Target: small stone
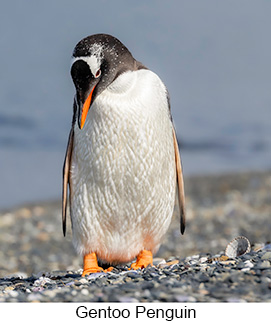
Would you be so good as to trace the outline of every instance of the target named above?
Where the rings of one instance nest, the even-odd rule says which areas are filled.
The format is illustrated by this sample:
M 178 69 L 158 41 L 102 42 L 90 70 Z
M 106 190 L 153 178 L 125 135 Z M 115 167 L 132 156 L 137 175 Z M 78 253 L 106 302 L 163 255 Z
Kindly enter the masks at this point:
M 76 296 L 77 295 L 77 291 L 76 290 L 72 290 L 71 294 L 73 295 L 71 296 Z
M 39 302 L 42 297 L 42 295 L 38 293 L 32 293 L 28 295 L 27 300 L 31 302 Z
M 8 214 L 1 215 L 0 220 L 0 226 L 1 228 L 5 227 L 9 227 L 13 225 L 15 221 L 15 217 L 10 213 L 6 213 Z
M 199 285 L 199 289 L 204 289 L 205 287 L 204 283 L 200 283 Z
M 82 278 L 78 281 L 82 284 L 87 284 L 88 282 L 88 280 L 84 278 Z
M 154 287 L 154 283 L 151 281 L 146 281 L 142 283 L 141 286 L 142 290 L 146 289 L 150 289 Z
M 237 264 L 236 268 L 239 269 L 243 269 L 245 267 L 245 263 L 242 261 L 241 261 Z
M 175 295 L 174 297 L 177 302 L 182 302 L 180 303 L 187 302 L 196 302 L 196 300 L 193 296 L 185 295 Z
M 16 216 L 26 219 L 32 218 L 31 217 L 31 213 L 30 209 L 26 208 L 22 208 L 18 210 L 17 210 L 16 214 L 15 212 Z
M 44 213 L 44 208 L 40 207 L 41 206 L 37 206 L 33 208 L 33 212 L 35 216 L 39 216 L 38 217 L 43 215 Z
M 251 268 L 255 266 L 254 265 L 251 261 L 252 260 L 246 260 L 244 263 L 245 267 Z
M 250 270 L 250 268 L 248 267 L 246 267 L 240 270 L 243 272 L 251 271 Z
M 40 277 L 36 280 L 34 282 L 34 286 L 40 286 L 42 287 L 47 284 L 52 284 L 55 282 L 49 278 L 45 277 L 41 276 L 43 277 Z
M 240 303 L 247 302 L 245 300 L 235 297 L 229 297 L 231 298 L 227 298 L 227 302 L 234 303 Z
M 13 277 L 18 277 L 20 279 L 26 279 L 28 277 L 27 273 L 23 272 L 17 272 L 13 274 Z
M 120 296 L 119 298 L 118 296 L 118 300 L 119 302 L 130 303 L 134 303 L 139 301 L 135 298 L 127 296 Z
M 265 252 L 261 258 L 263 260 L 271 260 L 271 252 L 266 252 L 266 254 Z
M 44 242 L 49 240 L 50 238 L 49 234 L 46 232 L 41 232 L 37 235 L 37 239 Z
M 153 264 L 154 266 L 158 266 L 162 264 L 166 263 L 165 259 L 161 258 L 154 258 L 153 260 Z
M 66 283 L 66 286 L 72 286 L 76 283 L 73 281 L 69 281 L 71 282 Z
M 85 288 L 81 290 L 81 294 L 83 294 L 85 296 L 89 295 L 89 291 Z
M 208 295 L 209 293 L 209 291 L 205 289 L 200 289 L 199 292 L 199 294 L 204 295 Z
M 127 273 L 127 277 L 134 278 L 132 279 L 137 278 L 141 275 L 137 272 L 139 271 L 131 271 Z
M 259 268 L 269 268 L 270 266 L 270 262 L 267 260 L 265 260 L 259 264 Z
M 162 264 L 160 266 L 158 266 L 163 268 L 164 267 L 168 267 L 173 266 L 179 263 L 179 260 L 176 259 Z
M 221 261 L 220 263 L 224 265 L 232 265 L 236 264 L 236 261 L 234 260 L 229 260 L 225 261 Z
M 264 245 L 263 249 L 266 250 L 271 250 L 271 243 L 268 243 Z
M 266 284 L 270 284 L 271 282 L 271 278 L 267 277 L 263 277 L 265 276 L 261 277 L 261 283 Z
M 150 298 L 151 296 L 151 292 L 147 289 L 146 288 L 143 292 L 142 294 L 141 292 L 141 296 L 146 298 Z
M 44 290 L 44 288 L 40 286 L 36 287 L 34 287 L 33 290 L 33 292 L 40 292 Z
M 94 279 L 99 278 L 106 275 L 105 273 L 101 272 L 96 272 L 98 273 L 93 273 L 85 277 L 89 280 L 90 280 Z
M 254 251 L 259 251 L 263 249 L 264 248 L 264 244 L 262 243 L 256 243 L 253 248 Z
M 193 266 L 197 264 L 198 261 L 196 260 L 191 260 L 190 259 L 189 264 Z
M 209 282 L 210 279 L 209 278 L 207 275 L 202 273 L 203 274 L 200 274 L 199 278 L 198 276 L 199 281 L 204 283 L 205 282 Z
M 16 298 L 19 294 L 17 291 L 13 290 L 12 289 L 9 293 L 10 296 Z
M 245 254 L 241 256 L 243 260 L 251 260 L 252 258 L 252 256 L 250 252 L 249 254 Z
M 226 261 L 230 258 L 229 257 L 225 255 L 221 255 L 223 256 L 219 257 L 219 261 Z
M 211 267 L 207 265 L 209 264 L 205 264 L 205 263 L 200 266 L 200 271 L 204 272 L 209 271 L 207 270 Z
M 204 263 L 207 262 L 208 258 L 209 257 L 201 257 L 199 260 L 200 263 Z
M 45 292 L 44 290 L 44 295 L 48 296 L 48 297 L 53 299 L 54 298 L 56 294 L 56 290 L 46 290 Z

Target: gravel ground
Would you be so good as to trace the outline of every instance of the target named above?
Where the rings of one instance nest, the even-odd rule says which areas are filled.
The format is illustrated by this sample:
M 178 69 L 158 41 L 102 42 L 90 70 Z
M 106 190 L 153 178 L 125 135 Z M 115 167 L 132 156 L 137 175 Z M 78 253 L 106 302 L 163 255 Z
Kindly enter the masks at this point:
M 271 302 L 271 246 L 269 242 L 271 238 L 271 172 L 266 172 L 186 178 L 185 183 L 187 202 L 187 226 L 185 236 L 180 236 L 178 219 L 175 215 L 167 235 L 155 259 L 155 266 L 137 271 L 128 271 L 126 265 L 116 267 L 113 272 L 93 274 L 85 278 L 81 278 L 82 266 L 82 259 L 77 256 L 72 246 L 70 224 L 66 239 L 62 236 L 61 223 L 61 210 L 59 201 L 25 206 L 0 212 L 0 302 L 34 302 L 71 301 L 75 302 L 92 301 L 123 302 L 241 302 Z M 240 235 L 247 237 L 252 245 L 251 252 L 233 259 L 222 256 L 229 241 Z

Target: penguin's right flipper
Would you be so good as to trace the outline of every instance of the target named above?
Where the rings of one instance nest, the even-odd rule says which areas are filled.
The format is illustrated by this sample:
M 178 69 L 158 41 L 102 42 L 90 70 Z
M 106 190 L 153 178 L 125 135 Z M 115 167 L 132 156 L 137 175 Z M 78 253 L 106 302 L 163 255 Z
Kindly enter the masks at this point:
M 73 147 L 74 130 L 73 127 L 72 128 L 69 135 L 68 143 L 65 158 L 63 168 L 63 172 L 62 193 L 62 226 L 64 237 L 66 233 L 66 220 L 67 210 L 68 190 L 68 185 L 70 185 L 70 178 L 69 180 L 70 174 L 71 159 Z

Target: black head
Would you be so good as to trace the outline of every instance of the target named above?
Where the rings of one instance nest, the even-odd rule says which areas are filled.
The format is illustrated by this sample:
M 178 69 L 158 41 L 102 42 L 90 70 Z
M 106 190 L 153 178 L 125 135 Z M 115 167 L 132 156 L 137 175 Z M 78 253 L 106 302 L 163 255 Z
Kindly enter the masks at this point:
M 122 73 L 126 71 L 138 69 L 141 65 L 133 57 L 127 48 L 116 38 L 112 36 L 104 34 L 96 34 L 82 39 L 76 46 L 73 53 L 71 72 L 71 74 L 76 90 L 76 97 L 78 116 L 77 117 L 79 128 L 83 128 L 89 108 L 97 96 L 103 91 Z

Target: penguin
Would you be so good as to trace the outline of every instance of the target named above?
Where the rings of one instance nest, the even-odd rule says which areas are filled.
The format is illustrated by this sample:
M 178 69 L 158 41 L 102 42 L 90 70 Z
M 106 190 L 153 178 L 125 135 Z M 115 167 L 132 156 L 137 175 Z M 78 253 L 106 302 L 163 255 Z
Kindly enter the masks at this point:
M 62 205 L 62 220 L 64 237 L 66 233 L 67 204 L 69 199 L 69 205 L 72 229 L 73 243 L 76 250 L 83 258 L 83 276 L 102 271 L 110 271 L 113 267 L 104 269 L 98 265 L 105 264 L 114 265 L 133 261 L 130 269 L 142 269 L 153 264 L 153 256 L 158 249 L 171 221 L 176 197 L 179 205 L 180 217 L 180 230 L 183 235 L 185 228 L 185 196 L 181 161 L 170 106 L 169 95 L 166 87 L 158 76 L 134 58 L 129 50 L 115 37 L 105 34 L 96 34 L 87 37 L 78 42 L 72 54 L 71 75 L 76 91 L 74 98 L 72 124 L 68 140 L 63 170 Z

